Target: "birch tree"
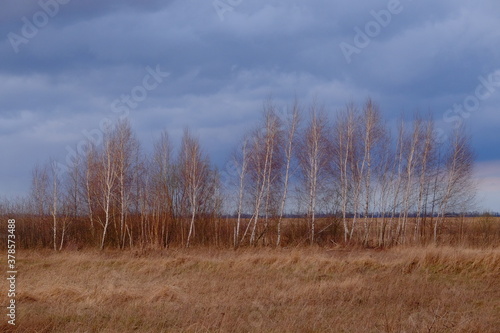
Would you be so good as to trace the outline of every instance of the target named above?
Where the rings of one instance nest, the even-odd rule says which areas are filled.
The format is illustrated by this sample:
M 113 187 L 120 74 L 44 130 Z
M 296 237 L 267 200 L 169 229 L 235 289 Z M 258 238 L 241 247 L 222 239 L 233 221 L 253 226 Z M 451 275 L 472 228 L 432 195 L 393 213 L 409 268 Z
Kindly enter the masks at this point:
M 151 162 L 150 185 L 152 192 L 151 198 L 152 212 L 154 221 L 153 232 L 154 241 L 163 247 L 168 245 L 171 234 L 171 223 L 174 217 L 174 205 L 173 201 L 175 189 L 175 163 L 172 156 L 173 152 L 173 148 L 167 132 L 163 131 L 159 139 L 154 145 L 153 157 Z
M 430 117 L 424 122 L 422 132 L 423 138 L 420 139 L 421 147 L 419 154 L 418 179 L 418 192 L 416 217 L 414 229 L 414 242 L 421 238 L 423 232 L 422 229 L 422 224 L 427 214 L 426 208 L 427 204 L 430 185 L 432 178 L 433 165 L 436 160 L 435 152 L 436 150 L 436 138 L 435 140 L 434 121 Z
M 440 212 L 440 217 L 434 224 L 434 242 L 437 242 L 437 237 L 439 224 L 443 223 L 446 213 L 451 209 L 463 209 L 473 200 L 474 188 L 474 184 L 472 180 L 473 170 L 474 154 L 470 145 L 470 139 L 463 126 L 454 131 L 449 143 L 445 157 L 445 167 L 444 190 L 439 206 Z
M 119 209 L 119 245 L 122 250 L 125 246 L 127 234 L 132 244 L 131 226 L 129 226 L 127 217 L 132 203 L 133 188 L 134 184 L 133 181 L 138 169 L 136 162 L 139 154 L 139 144 L 133 133 L 129 121 L 125 120 L 117 123 L 110 136 L 109 143 L 112 155 L 112 163 L 116 171 L 116 182 L 117 198 Z
M 352 190 L 352 170 L 351 165 L 354 153 L 355 130 L 356 124 L 356 107 L 351 103 L 338 112 L 334 123 L 332 144 L 333 148 L 332 169 L 333 175 L 337 180 L 338 187 L 340 188 L 340 199 L 342 218 L 344 233 L 344 242 L 347 243 L 354 231 L 355 226 L 354 222 L 349 226 L 347 215 L 349 207 Z
M 402 221 L 399 226 L 398 236 L 404 244 L 406 240 L 406 229 L 410 208 L 412 204 L 412 196 L 414 188 L 414 184 L 415 170 L 418 164 L 418 155 L 421 142 L 422 121 L 420 117 L 416 117 L 413 121 L 413 130 L 410 137 L 406 137 L 404 148 L 406 152 L 405 157 L 405 187 L 403 201 Z
M 88 150 L 85 154 L 82 165 L 83 165 L 83 176 L 81 179 L 82 184 L 80 185 L 83 190 L 86 207 L 86 210 L 90 224 L 91 234 L 93 238 L 97 232 L 95 227 L 98 209 L 98 198 L 100 197 L 99 178 L 100 163 L 97 149 L 94 144 L 90 144 Z
M 190 246 L 191 239 L 195 231 L 195 221 L 199 206 L 198 206 L 204 184 L 207 180 L 209 175 L 209 167 L 208 158 L 203 154 L 198 140 L 193 137 L 186 128 L 182 140 L 179 161 L 182 185 L 185 193 L 188 200 L 190 213 L 190 219 L 188 235 L 186 241 L 186 247 Z
M 380 155 L 387 152 L 380 148 L 380 145 L 385 135 L 385 129 L 381 122 L 381 117 L 379 109 L 371 99 L 368 99 L 364 106 L 362 116 L 362 127 L 364 135 L 363 146 L 363 156 L 360 177 L 362 178 L 363 188 L 365 196 L 364 201 L 364 212 L 363 210 L 365 231 L 364 241 L 365 245 L 368 241 L 370 228 L 369 227 L 369 220 L 370 206 L 373 202 L 372 194 L 372 175 L 374 167 L 372 158 L 373 154 L 378 152 Z M 384 157 L 380 156 L 376 156 L 375 163 L 379 162 Z
M 391 146 L 391 141 L 388 133 L 383 133 L 380 143 L 380 150 L 378 154 L 378 158 L 379 160 L 375 167 L 376 187 L 374 192 L 376 197 L 374 206 L 376 206 L 381 214 L 380 218 L 381 222 L 379 226 L 378 235 L 378 246 L 385 246 L 390 235 L 391 231 L 391 224 L 388 223 L 388 219 L 391 209 L 391 199 L 393 194 L 395 179 L 396 154 L 395 153 Z
M 325 181 L 326 170 L 329 160 L 329 143 L 327 139 L 327 126 L 328 122 L 323 110 L 318 109 L 316 105 L 311 105 L 309 113 L 309 121 L 304 131 L 300 136 L 298 150 L 298 159 L 302 174 L 303 189 L 307 192 L 307 214 L 309 218 L 310 230 L 310 243 L 313 244 L 315 235 L 316 212 L 319 193 L 321 188 Z
M 281 245 L 281 227 L 286 204 L 288 194 L 289 182 L 291 171 L 291 164 L 295 139 L 295 137 L 299 123 L 300 107 L 297 100 L 295 100 L 291 108 L 290 116 L 286 121 L 287 128 L 286 131 L 287 134 L 285 152 L 285 171 L 283 187 L 283 192 L 280 207 L 277 225 L 277 236 L 276 245 L 279 246 Z
M 237 152 L 233 158 L 234 162 L 237 167 L 238 171 L 238 190 L 237 213 L 237 218 L 234 235 L 234 239 L 233 244 L 235 248 L 239 247 L 240 228 L 241 228 L 242 217 L 245 189 L 245 182 L 247 173 L 249 156 L 248 155 L 248 139 L 249 138 L 245 137 L 241 145 L 241 152 Z
M 98 203 L 104 214 L 103 219 L 100 214 L 97 217 L 99 223 L 102 227 L 102 232 L 100 248 L 102 250 L 104 249 L 106 238 L 108 234 L 108 229 L 110 225 L 112 216 L 112 206 L 116 198 L 117 174 L 116 167 L 113 162 L 113 146 L 109 138 L 105 138 L 103 149 L 97 153 L 97 160 L 98 164 L 96 165 L 98 173 Z
M 59 210 L 61 202 L 61 193 L 60 186 L 61 188 L 61 183 L 56 165 L 52 160 L 50 164 L 52 186 L 51 193 L 51 197 L 52 201 L 50 211 L 52 217 L 53 223 L 52 231 L 53 229 L 53 247 L 54 251 L 57 251 L 57 247 L 58 241 L 57 242 L 58 220 L 58 214 L 60 214 Z
M 250 222 L 242 238 L 246 236 L 248 229 L 251 226 L 250 244 L 254 244 L 258 239 L 264 235 L 268 227 L 268 221 L 272 203 L 275 195 L 276 183 L 279 183 L 282 163 L 280 156 L 281 124 L 272 104 L 267 104 L 264 109 L 264 122 L 262 127 L 254 131 L 252 135 L 250 150 L 249 170 L 250 180 L 252 184 L 253 208 L 254 212 Z M 264 213 L 264 228 L 260 235 L 257 235 L 257 229 L 261 213 Z

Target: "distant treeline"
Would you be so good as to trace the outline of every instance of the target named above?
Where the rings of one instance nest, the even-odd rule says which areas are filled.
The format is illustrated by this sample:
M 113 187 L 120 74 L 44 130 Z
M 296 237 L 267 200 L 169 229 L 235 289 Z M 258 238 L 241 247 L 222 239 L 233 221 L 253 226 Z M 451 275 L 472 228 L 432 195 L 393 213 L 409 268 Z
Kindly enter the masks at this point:
M 223 171 L 215 168 L 196 137 L 186 128 L 179 147 L 175 147 L 167 132 L 163 132 L 154 145 L 151 155 L 145 153 L 127 120 L 122 120 L 105 132 L 99 142 L 88 141 L 84 150 L 64 173 L 53 160 L 33 168 L 31 193 L 28 197 L 2 202 L 1 215 L 17 217 L 19 237 L 26 248 L 39 246 L 63 249 L 68 243 L 102 248 L 157 247 L 203 245 L 226 246 L 308 244 L 358 244 L 368 246 L 387 246 L 412 243 L 439 242 L 445 219 L 472 211 L 475 188 L 472 178 L 474 159 L 469 137 L 463 127 L 445 135 L 436 131 L 432 117 L 415 114 L 411 121 L 401 120 L 396 126 L 388 127 L 375 103 L 369 99 L 360 107 L 352 103 L 332 112 L 314 103 L 304 108 L 296 101 L 283 110 L 270 101 L 264 102 L 261 121 L 241 136 Z
M 472 212 L 465 212 L 459 213 L 451 212 L 445 214 L 445 217 L 464 217 L 468 218 L 477 217 L 500 217 L 500 213 L 496 212 L 484 212 L 474 211 Z M 330 214 L 320 213 L 316 214 L 316 217 L 321 218 L 334 218 L 340 216 L 341 212 L 335 213 L 328 213 Z M 284 214 L 283 218 L 308 218 L 307 214 L 290 214 L 286 213 L 288 214 Z M 389 215 L 390 212 L 375 212 L 372 214 L 366 216 L 372 218 L 378 218 Z M 221 216 L 224 218 L 237 218 L 237 215 L 233 214 L 226 215 L 226 214 Z M 352 212 L 348 212 L 346 215 L 347 218 L 353 218 L 356 214 Z M 240 218 L 245 218 L 249 219 L 253 216 L 249 214 L 242 214 Z M 417 213 L 410 213 L 408 218 L 417 217 Z M 427 215 L 426 218 L 434 217 L 438 217 L 438 214 L 434 214 L 433 216 Z M 362 214 L 359 214 L 358 217 L 366 217 Z

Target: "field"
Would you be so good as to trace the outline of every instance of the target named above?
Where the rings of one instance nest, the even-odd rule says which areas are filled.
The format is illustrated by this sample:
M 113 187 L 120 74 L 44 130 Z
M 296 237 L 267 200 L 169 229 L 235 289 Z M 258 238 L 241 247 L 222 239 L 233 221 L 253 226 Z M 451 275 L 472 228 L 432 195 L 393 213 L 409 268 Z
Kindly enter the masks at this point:
M 500 248 L 478 249 L 477 248 L 427 247 L 397 247 L 385 250 L 307 247 L 283 249 L 257 248 L 243 248 L 238 250 L 199 248 L 157 251 L 97 251 L 91 250 L 54 252 L 47 250 L 24 250 L 19 252 L 17 292 L 18 314 L 16 330 L 12 330 L 4 318 L 0 328 L 4 332 L 282 332 L 497 332 L 500 325 Z M 7 295 L 6 283 L 1 284 L 1 295 Z

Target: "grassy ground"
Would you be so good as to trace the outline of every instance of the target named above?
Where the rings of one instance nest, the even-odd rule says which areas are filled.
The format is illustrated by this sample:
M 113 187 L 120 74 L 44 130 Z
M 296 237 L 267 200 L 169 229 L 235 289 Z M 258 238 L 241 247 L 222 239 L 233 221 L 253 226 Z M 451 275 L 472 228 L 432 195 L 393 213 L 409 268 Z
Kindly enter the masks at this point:
M 94 252 L 90 251 L 53 253 L 49 251 L 21 251 L 19 255 L 17 288 L 18 314 L 16 332 L 497 332 L 500 325 L 500 249 L 428 248 L 396 248 L 383 251 L 309 248 L 276 250 L 270 249 L 213 250 L 205 248 L 144 253 L 131 251 L 121 252 Z M 10 331 L 3 314 L 0 331 Z M 7 284 L 3 282 L 0 291 L 5 304 Z

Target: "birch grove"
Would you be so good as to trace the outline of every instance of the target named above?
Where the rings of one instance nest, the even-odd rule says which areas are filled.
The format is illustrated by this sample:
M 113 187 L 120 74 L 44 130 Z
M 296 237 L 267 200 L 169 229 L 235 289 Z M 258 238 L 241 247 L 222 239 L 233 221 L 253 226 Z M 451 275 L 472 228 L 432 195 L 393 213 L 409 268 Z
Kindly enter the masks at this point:
M 161 132 L 150 153 L 145 153 L 128 121 L 121 121 L 106 130 L 101 145 L 89 143 L 66 174 L 60 175 L 51 163 L 33 169 L 31 194 L 25 209 L 27 216 L 39 217 L 26 223 L 26 231 L 38 228 L 44 232 L 30 231 L 25 241 L 59 250 L 76 242 L 103 248 L 160 247 L 206 245 L 239 247 L 244 246 L 287 246 L 291 244 L 360 244 L 364 246 L 392 246 L 398 244 L 440 242 L 442 227 L 448 217 L 473 210 L 475 188 L 473 180 L 474 155 L 466 128 L 462 127 L 449 134 L 446 142 L 438 141 L 432 116 L 401 117 L 395 129 L 383 117 L 384 111 L 370 98 L 360 106 L 352 102 L 339 109 L 320 107 L 315 103 L 303 107 L 296 99 L 287 108 L 281 108 L 270 99 L 263 104 L 258 125 L 240 134 L 239 143 L 230 158 L 230 167 L 219 170 L 204 151 L 203 143 L 186 128 L 178 146 L 166 130 Z

